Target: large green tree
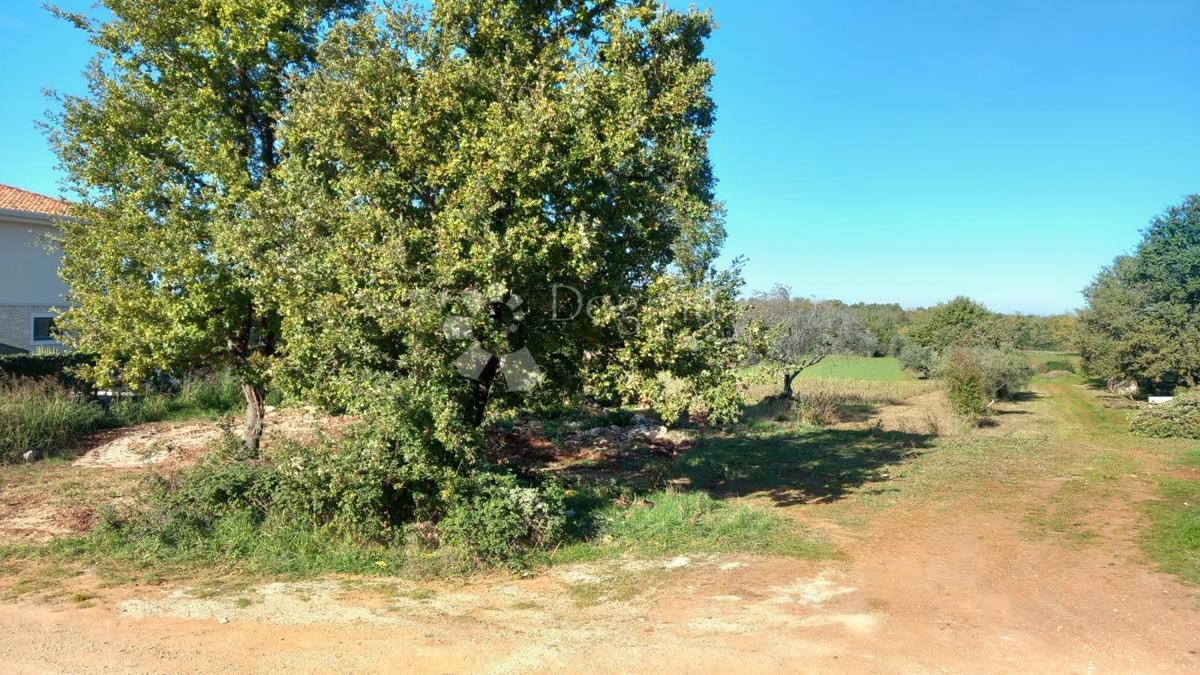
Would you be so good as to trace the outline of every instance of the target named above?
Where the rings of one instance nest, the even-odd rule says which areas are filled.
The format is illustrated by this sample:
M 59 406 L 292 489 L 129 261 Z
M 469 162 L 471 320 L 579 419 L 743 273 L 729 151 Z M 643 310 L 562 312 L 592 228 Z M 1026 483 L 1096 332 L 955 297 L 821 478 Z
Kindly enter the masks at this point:
M 52 116 L 48 131 L 75 195 L 74 218 L 63 222 L 63 277 L 70 287 L 71 306 L 62 322 L 66 339 L 79 349 L 99 355 L 93 374 L 98 383 L 136 386 L 150 373 L 177 371 L 201 365 L 231 364 L 242 375 L 247 403 L 245 442 L 256 449 L 262 432 L 264 386 L 280 344 L 281 316 L 272 295 L 279 278 L 263 275 L 258 260 L 269 249 L 286 248 L 277 223 L 256 207 L 256 194 L 277 184 L 281 158 L 280 121 L 289 106 L 293 81 L 309 71 L 321 39 L 334 20 L 354 14 L 358 0 L 102 0 L 103 21 L 55 10 L 87 33 L 97 53 L 86 73 L 88 94 L 61 98 L 61 110 Z
M 1137 380 L 1145 385 L 1169 385 L 1178 381 L 1192 388 L 1200 383 L 1200 195 L 1189 195 L 1181 204 L 1171 207 L 1151 221 L 1133 255 L 1118 257 L 1112 265 L 1105 268 L 1085 291 L 1087 306 L 1079 315 L 1078 340 L 1086 371 L 1099 377 Z
M 282 128 L 287 153 L 278 187 L 265 202 L 286 234 L 288 247 L 262 247 L 264 276 L 281 279 L 270 301 L 279 308 L 287 344 L 280 373 L 289 387 L 332 406 L 356 408 L 411 402 L 432 425 L 441 447 L 463 449 L 464 430 L 482 421 L 490 403 L 585 394 L 665 402 L 676 413 L 681 382 L 696 413 L 728 400 L 737 277 L 711 267 L 724 235 L 707 149 L 715 109 L 708 93 L 713 69 L 702 50 L 713 23 L 706 13 L 674 11 L 653 0 L 438 0 L 430 9 L 390 8 L 331 30 L 311 73 L 304 77 Z

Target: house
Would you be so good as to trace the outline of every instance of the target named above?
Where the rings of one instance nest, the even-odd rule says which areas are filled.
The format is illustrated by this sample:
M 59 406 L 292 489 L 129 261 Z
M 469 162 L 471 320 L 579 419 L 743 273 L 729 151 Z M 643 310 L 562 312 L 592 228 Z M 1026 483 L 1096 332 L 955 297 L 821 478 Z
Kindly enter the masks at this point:
M 55 311 L 65 307 L 66 287 L 57 274 L 61 253 L 53 249 L 49 237 L 57 231 L 50 218 L 67 214 L 66 204 L 59 200 L 0 183 L 0 353 L 62 348 L 52 335 Z

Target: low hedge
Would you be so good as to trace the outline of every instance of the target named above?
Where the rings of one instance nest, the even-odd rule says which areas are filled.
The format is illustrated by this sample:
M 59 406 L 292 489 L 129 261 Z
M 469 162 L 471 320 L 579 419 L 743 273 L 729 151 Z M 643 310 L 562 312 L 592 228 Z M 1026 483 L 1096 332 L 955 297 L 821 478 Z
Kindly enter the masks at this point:
M 74 367 L 94 364 L 94 359 L 89 355 L 73 352 L 40 352 L 0 355 L 0 377 L 40 379 L 51 377 L 67 387 L 78 390 L 87 388 L 86 384 L 70 372 Z

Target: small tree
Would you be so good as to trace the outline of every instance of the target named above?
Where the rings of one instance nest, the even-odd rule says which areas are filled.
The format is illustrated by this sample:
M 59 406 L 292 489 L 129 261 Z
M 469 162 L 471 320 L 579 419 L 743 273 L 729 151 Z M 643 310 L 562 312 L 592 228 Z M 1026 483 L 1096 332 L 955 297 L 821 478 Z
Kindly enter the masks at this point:
M 816 303 L 790 297 L 790 289 L 778 285 L 773 291 L 754 297 L 750 316 L 754 324 L 750 332 L 752 348 L 782 379 L 781 398 L 793 399 L 793 380 L 804 370 L 833 355 L 844 354 L 871 353 L 875 347 L 874 340 L 853 312 L 839 303 Z
M 955 413 L 974 423 L 986 412 L 988 405 L 985 390 L 985 374 L 970 351 L 963 347 L 955 347 L 949 351 L 943 369 L 945 387 L 950 406 Z
M 78 349 L 99 356 L 90 375 L 103 386 L 120 381 L 135 388 L 150 374 L 224 362 L 240 373 L 247 405 L 244 439 L 256 451 L 263 430 L 264 392 L 280 342 L 281 315 L 271 297 L 279 277 L 263 273 L 258 263 L 267 251 L 287 245 L 278 239 L 279 225 L 256 208 L 256 195 L 279 182 L 279 121 L 288 106 L 294 77 L 308 71 L 329 23 L 358 10 L 360 0 L 101 0 L 108 16 L 104 20 L 53 10 L 86 32 L 98 52 L 86 72 L 89 94 L 61 98 L 62 111 L 52 117 L 48 132 L 77 200 L 70 219 L 62 222 L 63 274 L 73 306 L 62 317 L 63 337 Z

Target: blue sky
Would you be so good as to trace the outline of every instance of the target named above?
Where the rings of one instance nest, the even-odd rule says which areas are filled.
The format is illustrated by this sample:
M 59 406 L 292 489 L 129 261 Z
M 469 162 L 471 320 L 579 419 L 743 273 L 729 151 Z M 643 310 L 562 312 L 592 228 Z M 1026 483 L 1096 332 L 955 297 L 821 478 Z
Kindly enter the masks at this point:
M 965 293 L 998 310 L 1046 313 L 1079 307 L 1079 291 L 1102 265 L 1133 246 L 1148 219 L 1200 186 L 1200 4 L 1192 0 L 943 2 L 711 1 L 720 28 L 709 43 L 718 70 L 714 92 L 719 111 L 711 152 L 728 214 L 727 256 L 745 255 L 748 289 L 763 290 L 780 281 L 805 296 L 924 305 Z M 56 194 L 54 160 L 33 124 L 48 106 L 39 92 L 44 86 L 78 94 L 89 47 L 81 34 L 46 15 L 35 0 L 0 5 L 0 88 L 6 95 L 0 111 L 0 182 Z M 91 2 L 59 1 L 64 8 L 86 8 Z

